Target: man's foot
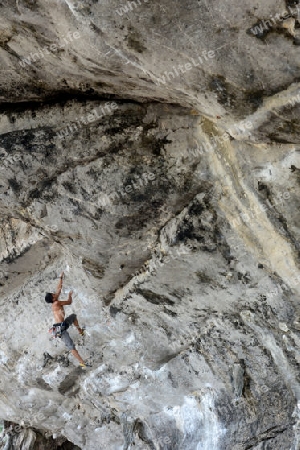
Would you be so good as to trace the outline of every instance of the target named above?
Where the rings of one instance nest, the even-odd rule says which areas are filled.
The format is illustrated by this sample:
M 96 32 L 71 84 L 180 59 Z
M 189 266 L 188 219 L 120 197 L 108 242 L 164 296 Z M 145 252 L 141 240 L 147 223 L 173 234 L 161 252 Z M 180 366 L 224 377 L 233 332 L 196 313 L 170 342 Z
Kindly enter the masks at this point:
M 84 369 L 89 368 L 87 367 L 92 367 L 92 365 L 88 363 L 80 363 L 80 367 Z
M 78 331 L 81 336 L 85 336 L 85 329 L 83 328 L 77 327 Z

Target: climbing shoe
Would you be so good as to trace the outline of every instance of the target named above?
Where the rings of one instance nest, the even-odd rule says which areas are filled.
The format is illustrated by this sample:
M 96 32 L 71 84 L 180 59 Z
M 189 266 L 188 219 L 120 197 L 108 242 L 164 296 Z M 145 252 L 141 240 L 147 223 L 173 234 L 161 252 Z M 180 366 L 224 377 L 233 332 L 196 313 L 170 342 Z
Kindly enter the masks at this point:
M 84 369 L 92 367 L 92 365 L 88 363 L 80 363 L 80 367 Z
M 80 336 L 85 336 L 85 327 L 83 327 L 82 329 L 81 327 L 81 332 L 79 332 Z

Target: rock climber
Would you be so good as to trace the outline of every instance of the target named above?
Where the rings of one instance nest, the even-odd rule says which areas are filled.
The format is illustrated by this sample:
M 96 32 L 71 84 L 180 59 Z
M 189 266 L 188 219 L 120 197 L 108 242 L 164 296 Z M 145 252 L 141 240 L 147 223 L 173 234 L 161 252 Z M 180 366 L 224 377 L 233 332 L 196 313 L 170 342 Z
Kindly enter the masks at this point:
M 81 357 L 76 349 L 74 343 L 69 334 L 67 330 L 70 326 L 74 324 L 78 331 L 81 336 L 84 336 L 84 331 L 79 325 L 76 314 L 72 314 L 65 318 L 64 305 L 72 305 L 72 291 L 69 292 L 68 296 L 68 300 L 62 301 L 59 300 L 59 295 L 60 297 L 63 282 L 64 272 L 62 272 L 58 283 L 57 288 L 55 293 L 47 293 L 44 300 L 48 303 L 52 303 L 52 309 L 54 317 L 56 322 L 50 330 L 55 337 L 61 338 L 65 345 L 70 350 L 73 355 L 79 362 L 81 367 L 84 368 L 91 365 L 85 363 Z

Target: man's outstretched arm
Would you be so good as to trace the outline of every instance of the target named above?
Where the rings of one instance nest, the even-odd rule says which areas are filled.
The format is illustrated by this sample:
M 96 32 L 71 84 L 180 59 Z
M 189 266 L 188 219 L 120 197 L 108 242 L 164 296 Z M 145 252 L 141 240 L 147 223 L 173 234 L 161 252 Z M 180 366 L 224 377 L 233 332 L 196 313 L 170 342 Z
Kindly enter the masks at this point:
M 62 272 L 56 289 L 56 293 L 57 297 L 60 295 L 62 287 L 63 281 L 64 272 Z
M 61 305 L 68 305 L 72 304 L 72 295 L 73 291 L 70 291 L 68 296 L 68 300 L 64 301 L 59 301 L 57 302 Z

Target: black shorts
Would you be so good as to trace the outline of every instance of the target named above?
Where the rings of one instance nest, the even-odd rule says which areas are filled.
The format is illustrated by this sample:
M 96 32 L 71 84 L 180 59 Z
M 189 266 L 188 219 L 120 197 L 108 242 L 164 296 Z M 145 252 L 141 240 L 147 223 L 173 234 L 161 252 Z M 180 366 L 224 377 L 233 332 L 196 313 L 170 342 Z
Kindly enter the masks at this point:
M 77 318 L 76 314 L 74 313 L 72 314 L 65 319 L 64 322 L 65 323 L 69 326 L 71 326 Z

